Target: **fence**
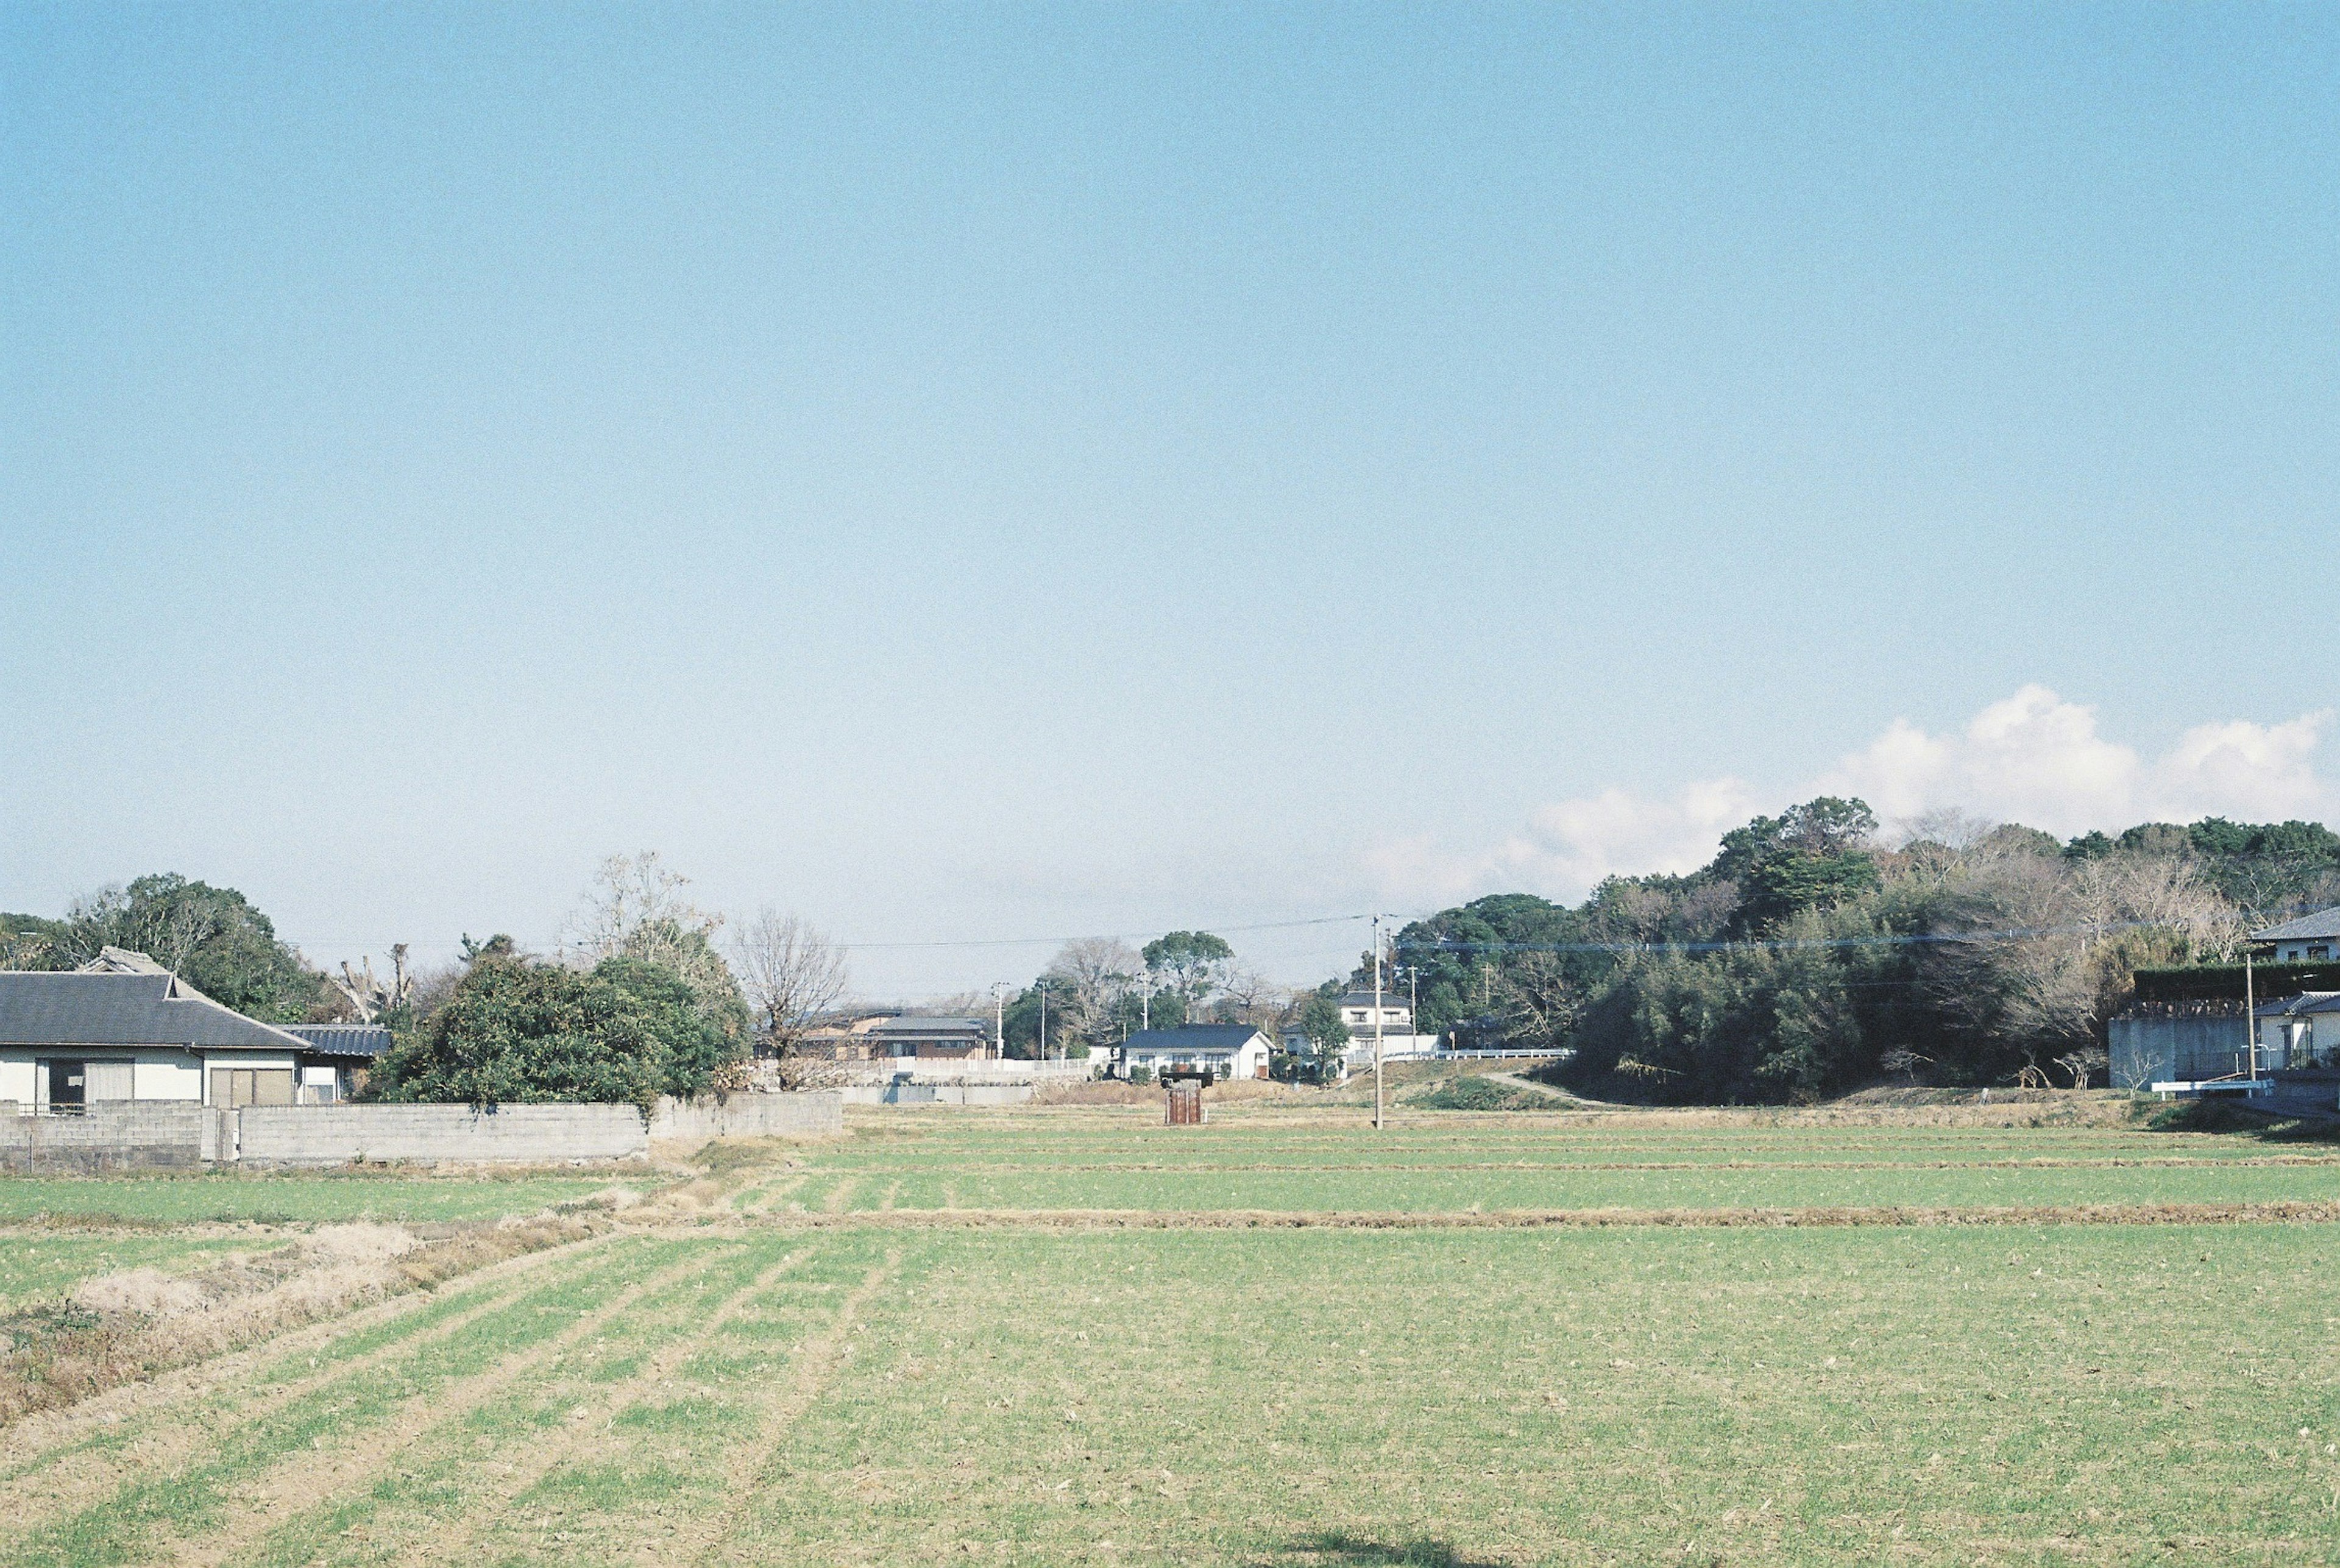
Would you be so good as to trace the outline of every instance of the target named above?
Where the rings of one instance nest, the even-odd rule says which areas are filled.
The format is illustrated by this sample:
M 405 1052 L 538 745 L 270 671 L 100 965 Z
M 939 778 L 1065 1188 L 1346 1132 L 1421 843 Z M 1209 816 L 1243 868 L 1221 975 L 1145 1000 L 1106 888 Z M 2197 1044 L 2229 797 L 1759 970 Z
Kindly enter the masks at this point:
M 720 1098 L 703 1097 L 688 1102 L 662 1097 L 649 1125 L 649 1135 L 653 1139 L 702 1139 L 729 1136 L 836 1136 L 844 1134 L 843 1091 L 830 1090 L 777 1094 L 735 1094 Z
M 882 1083 L 854 1084 L 838 1091 L 845 1103 L 862 1105 L 904 1105 L 991 1106 L 1026 1103 L 1034 1097 L 1037 1087 L 1032 1083 L 923 1083 L 905 1080 Z
M 194 1102 L 97 1102 L 80 1115 L 23 1116 L 17 1101 L 0 1101 L 0 1169 L 15 1173 L 193 1168 L 209 1156 L 205 1110 Z
M 649 1121 L 634 1105 L 527 1103 L 483 1109 L 463 1105 L 359 1105 L 208 1107 L 193 1101 L 98 1102 L 82 1115 L 22 1116 L 15 1102 L 0 1102 L 0 1169 L 75 1171 L 197 1166 L 203 1163 L 314 1166 L 374 1161 L 540 1163 L 619 1159 L 646 1156 L 651 1137 L 825 1136 L 843 1134 L 843 1094 L 829 1091 L 778 1095 L 733 1095 L 726 1100 L 661 1101 Z
M 1094 1059 L 1047 1060 L 917 1058 L 903 1057 L 837 1065 L 846 1082 L 856 1086 L 886 1085 L 906 1078 L 913 1084 L 1021 1085 L 1086 1080 L 1094 1077 L 1100 1063 Z

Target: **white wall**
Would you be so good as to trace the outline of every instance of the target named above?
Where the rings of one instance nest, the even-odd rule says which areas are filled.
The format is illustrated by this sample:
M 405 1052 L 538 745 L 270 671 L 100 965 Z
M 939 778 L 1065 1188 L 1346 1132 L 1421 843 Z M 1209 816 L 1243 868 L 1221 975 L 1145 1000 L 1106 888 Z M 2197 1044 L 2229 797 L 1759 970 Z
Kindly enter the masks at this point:
M 142 1051 L 134 1053 L 134 1097 L 139 1101 L 200 1101 L 203 1097 L 202 1063 L 191 1053 L 181 1050 L 165 1051 Z
M 35 1065 L 36 1054 L 28 1049 L 0 1050 L 0 1102 L 15 1100 L 23 1114 L 32 1114 L 37 1096 Z

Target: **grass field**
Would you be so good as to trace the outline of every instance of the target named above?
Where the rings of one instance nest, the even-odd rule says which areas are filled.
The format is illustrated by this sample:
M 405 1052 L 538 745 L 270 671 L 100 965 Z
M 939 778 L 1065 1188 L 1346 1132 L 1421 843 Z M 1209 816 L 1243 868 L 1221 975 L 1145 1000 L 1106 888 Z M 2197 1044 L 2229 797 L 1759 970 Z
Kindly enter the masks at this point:
M 1681 1125 L 1630 1115 L 1567 1126 L 1502 1116 L 1411 1116 L 1386 1134 L 1268 1109 L 1174 1134 L 1132 1112 L 1085 1110 L 858 1116 L 854 1139 L 695 1183 L 691 1201 L 588 1241 L 521 1258 L 0 1431 L 0 1564 L 252 1563 L 944 1563 L 1278 1564 L 2340 1563 L 2340 1227 L 2300 1222 L 1483 1227 L 1472 1210 L 1697 1203 L 2148 1204 L 2334 1196 L 2340 1166 L 2312 1148 L 2099 1127 Z M 1405 1215 L 1393 1228 L 1229 1228 L 1210 1222 L 1225 1207 Z M 1151 1228 L 1017 1220 L 1016 1209 L 1145 1210 Z M 921 1209 L 995 1209 L 972 1229 Z

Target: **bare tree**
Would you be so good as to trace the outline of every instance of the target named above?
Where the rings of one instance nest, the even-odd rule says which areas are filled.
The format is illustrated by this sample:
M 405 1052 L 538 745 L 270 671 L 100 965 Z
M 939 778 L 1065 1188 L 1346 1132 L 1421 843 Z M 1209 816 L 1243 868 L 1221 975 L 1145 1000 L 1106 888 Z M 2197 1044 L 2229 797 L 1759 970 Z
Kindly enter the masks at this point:
M 1255 970 L 1242 968 L 1229 970 L 1220 985 L 1220 997 L 1213 1007 L 1226 1021 L 1248 1024 L 1272 1031 L 1285 1021 L 1292 1007 L 1290 992 L 1271 983 Z
M 1919 844 L 1935 845 L 1956 853 L 1970 850 L 1987 839 L 1998 825 L 1991 820 L 1952 806 L 1926 810 L 1898 824 L 1899 849 L 1906 849 Z
M 1095 1050 L 1115 1043 L 1115 1007 L 1145 969 L 1140 955 L 1123 942 L 1111 938 L 1086 938 L 1067 943 L 1052 962 L 1046 974 L 1059 1010 L 1056 1015 L 1065 1039 L 1077 1039 Z
M 843 998 L 849 980 L 844 954 L 820 931 L 793 914 L 783 914 L 767 905 L 732 939 L 731 951 L 750 1001 L 762 1016 L 763 1027 L 776 1053 L 785 1058 L 793 1055 L 808 1030 Z
M 646 850 L 633 856 L 618 855 L 606 858 L 563 933 L 560 951 L 564 962 L 585 968 L 610 957 L 625 956 L 657 963 L 678 973 L 708 1007 L 737 1007 L 739 985 L 714 942 L 723 917 L 698 908 L 685 893 L 689 878 L 664 868 L 657 852 Z
M 2071 1087 L 2076 1090 L 2085 1088 L 2093 1073 L 2109 1068 L 2109 1054 L 2101 1048 L 2086 1047 L 2055 1058 L 2054 1065 L 2063 1069 L 2071 1079 Z
M 1523 954 L 1503 972 L 1496 987 L 1496 1002 L 1503 1018 L 1507 1039 L 1527 1042 L 1534 1048 L 1560 1049 L 1572 1036 L 1582 1001 L 1568 978 L 1561 955 L 1551 953 Z
M 386 982 L 377 979 L 372 970 L 370 955 L 363 959 L 362 968 L 353 971 L 348 960 L 342 960 L 339 976 L 327 975 L 328 984 L 343 997 L 360 1023 L 372 1024 L 384 1013 L 404 1007 L 413 996 L 414 980 L 406 965 L 407 945 L 402 943 L 392 946 L 392 978 Z

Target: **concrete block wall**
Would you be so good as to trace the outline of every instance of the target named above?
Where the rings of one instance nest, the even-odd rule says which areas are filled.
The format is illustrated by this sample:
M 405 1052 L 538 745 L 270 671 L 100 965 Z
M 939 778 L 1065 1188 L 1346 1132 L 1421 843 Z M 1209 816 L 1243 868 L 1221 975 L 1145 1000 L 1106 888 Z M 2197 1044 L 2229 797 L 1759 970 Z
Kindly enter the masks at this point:
M 1086 1080 L 1095 1077 L 1102 1062 L 1096 1059 L 1032 1061 L 1009 1059 L 889 1058 L 869 1062 L 843 1064 L 848 1084 L 858 1087 L 887 1084 L 906 1077 L 916 1084 L 1003 1084 L 1022 1085 Z
M 2142 1088 L 2156 1081 L 2194 1081 L 2237 1075 L 2247 1070 L 2248 1050 L 2245 1023 L 2238 1007 L 2232 1016 L 2118 1017 L 2109 1021 L 2108 1035 L 2112 1086 L 2121 1088 Z
M 852 1085 L 838 1092 L 847 1103 L 860 1105 L 905 1105 L 991 1106 L 1025 1103 L 1034 1098 L 1037 1087 L 1031 1083 L 1002 1084 L 925 1084 L 907 1082 L 901 1083 Z
M 687 1102 L 662 1097 L 650 1121 L 649 1136 L 659 1139 L 702 1139 L 724 1136 L 824 1137 L 844 1136 L 844 1093 L 838 1089 L 773 1094 L 738 1093 L 722 1098 L 706 1095 Z
M 202 1162 L 204 1139 L 203 1108 L 189 1101 L 100 1102 L 75 1116 L 26 1116 L 14 1101 L 0 1103 L 0 1169 L 25 1173 L 197 1167 Z
M 361 1105 L 243 1108 L 235 1114 L 239 1146 L 234 1156 L 245 1163 L 296 1165 L 343 1164 L 360 1160 L 483 1162 L 544 1162 L 622 1158 L 647 1153 L 649 1134 L 639 1108 L 629 1105 L 525 1104 L 481 1111 L 461 1105 Z

